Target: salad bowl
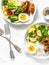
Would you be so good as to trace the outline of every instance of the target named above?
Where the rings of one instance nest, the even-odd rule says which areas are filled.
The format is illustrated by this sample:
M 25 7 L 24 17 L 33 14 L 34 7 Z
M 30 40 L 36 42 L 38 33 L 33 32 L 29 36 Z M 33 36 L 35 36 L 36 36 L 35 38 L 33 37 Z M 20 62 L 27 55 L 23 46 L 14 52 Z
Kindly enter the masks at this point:
M 26 54 L 29 55 L 30 57 L 32 57 L 32 58 L 37 58 L 37 59 L 48 59 L 49 58 L 49 51 L 48 50 L 49 49 L 47 43 L 48 40 L 47 38 L 49 38 L 49 32 L 46 32 L 46 31 L 49 31 L 49 25 L 46 23 L 41 22 L 41 23 L 35 23 L 28 27 L 28 28 L 25 34 L 25 37 L 24 37 L 24 50 Z M 36 34 L 35 35 L 33 31 L 36 31 Z M 37 26 L 36 30 L 35 29 L 34 26 L 36 27 Z M 46 28 L 44 28 L 44 26 L 46 26 Z M 42 30 L 42 32 L 38 30 Z M 39 27 L 39 29 L 37 29 Z M 45 40 L 43 41 L 43 40 Z M 46 43 L 46 45 L 45 44 Z M 43 28 L 42 27 L 43 27 Z M 48 28 L 47 28 L 48 27 Z M 44 30 L 45 30 L 45 31 Z M 48 34 L 48 35 L 47 34 Z M 46 42 L 45 42 L 46 41 Z
M 20 20 L 20 16 L 19 15 L 17 16 L 17 14 L 15 14 L 15 12 L 13 13 L 14 10 L 15 10 L 14 5 L 13 5 L 11 3 L 10 4 L 9 3 L 8 4 L 5 2 L 5 4 L 7 4 L 7 5 L 4 6 L 4 3 L 3 2 L 4 0 L 1 1 L 1 9 L 2 9 L 2 14 L 4 19 L 5 19 L 8 23 L 15 24 L 15 25 L 23 25 L 24 24 L 24 25 L 31 24 L 33 22 L 34 17 L 36 13 L 36 10 L 37 10 L 36 3 L 35 2 L 31 0 L 31 1 L 30 0 L 28 1 L 29 3 L 33 3 L 34 4 L 35 10 L 34 10 L 33 14 L 30 12 L 30 14 L 24 13 L 23 11 L 21 14 L 19 10 L 16 10 L 16 13 L 17 13 L 21 15 L 23 13 L 26 14 L 27 19 L 26 20 Z M 15 1 L 17 2 L 16 7 L 18 6 L 19 7 L 22 5 L 22 3 L 27 2 L 24 0 L 24 2 L 23 1 L 18 2 L 18 0 Z M 7 12 L 4 11 L 6 10 L 6 7 L 8 7 L 9 10 Z M 13 16 L 13 14 L 16 16 Z M 9 2 L 10 0 L 8 0 Z M 11 12 L 11 10 L 13 11 Z M 6 13 L 8 13 L 8 15 Z M 17 21 L 15 21 L 16 19 Z M 13 0 L 10 1 L 13 1 Z M 13 9 L 12 9 L 13 6 Z M 23 16 L 24 19 L 24 16 Z M 7 5 L 9 5 L 7 6 Z M 10 6 L 12 6 L 10 7 Z M 6 0 L 5 0 L 6 1 Z M 5 7 L 5 8 L 4 8 Z M 4 10 L 5 9 L 5 10 Z M 14 10 L 13 10 L 14 9 Z M 10 15 L 10 16 L 9 15 Z M 8 17 L 9 16 L 9 17 Z

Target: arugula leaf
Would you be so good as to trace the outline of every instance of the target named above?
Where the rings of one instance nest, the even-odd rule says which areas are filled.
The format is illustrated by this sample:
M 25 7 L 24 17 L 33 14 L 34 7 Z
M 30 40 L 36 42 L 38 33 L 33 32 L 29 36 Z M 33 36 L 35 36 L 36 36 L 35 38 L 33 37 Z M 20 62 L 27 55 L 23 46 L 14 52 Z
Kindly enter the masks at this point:
M 48 37 L 48 29 L 43 29 L 42 31 L 42 35 L 45 37 Z
M 12 22 L 14 22 L 18 20 L 18 17 L 13 15 L 10 15 L 9 18 L 11 21 Z
M 8 1 L 9 0 L 2 0 L 2 5 L 7 5 Z
M 37 28 L 42 31 L 42 30 L 46 28 L 46 25 L 44 24 L 42 24 Z
M 41 36 L 37 39 L 40 43 L 43 39 L 43 36 Z
M 41 31 L 42 35 L 42 36 L 47 37 L 48 37 L 48 29 L 47 29 L 45 24 L 42 24 L 37 28 Z
M 36 35 L 33 31 L 29 33 L 28 32 L 29 37 L 35 37 Z
M 17 8 L 16 7 L 14 4 L 10 3 L 8 3 L 7 6 L 9 10 L 13 10 Z

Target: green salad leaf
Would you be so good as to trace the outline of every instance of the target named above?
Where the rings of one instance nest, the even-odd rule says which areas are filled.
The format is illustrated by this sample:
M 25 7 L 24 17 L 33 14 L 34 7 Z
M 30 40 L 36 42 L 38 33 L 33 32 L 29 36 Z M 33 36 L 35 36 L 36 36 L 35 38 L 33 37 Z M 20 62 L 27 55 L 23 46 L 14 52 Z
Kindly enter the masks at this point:
M 42 41 L 44 37 L 42 36 L 40 36 L 40 37 L 36 39 L 40 42 Z
M 11 3 L 7 3 L 7 6 L 9 10 L 13 10 L 17 8 L 16 7 L 15 5 Z
M 43 29 L 42 31 L 42 35 L 45 37 L 48 37 L 48 29 Z
M 18 17 L 13 15 L 10 15 L 9 18 L 11 21 L 12 22 L 14 22 L 18 20 Z
M 45 24 L 41 24 L 38 28 L 41 32 L 43 37 L 48 37 L 48 29 L 47 29 Z
M 16 10 L 15 9 L 15 13 L 19 15 L 21 12 L 21 6 L 18 6 Z
M 42 24 L 37 28 L 42 31 L 42 30 L 46 28 L 46 25 L 44 24 Z
M 28 32 L 29 37 L 34 37 L 32 38 L 36 37 L 36 35 L 33 31 L 29 33 Z
M 7 5 L 8 1 L 9 0 L 2 0 L 2 5 Z

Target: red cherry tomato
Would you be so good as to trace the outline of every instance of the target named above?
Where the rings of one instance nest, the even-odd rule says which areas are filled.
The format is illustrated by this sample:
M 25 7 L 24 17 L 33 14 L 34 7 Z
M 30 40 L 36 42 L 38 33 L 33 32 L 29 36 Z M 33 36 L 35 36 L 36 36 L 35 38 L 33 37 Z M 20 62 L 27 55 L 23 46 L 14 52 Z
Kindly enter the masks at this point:
M 7 10 L 7 14 L 9 15 L 13 13 L 9 10 Z

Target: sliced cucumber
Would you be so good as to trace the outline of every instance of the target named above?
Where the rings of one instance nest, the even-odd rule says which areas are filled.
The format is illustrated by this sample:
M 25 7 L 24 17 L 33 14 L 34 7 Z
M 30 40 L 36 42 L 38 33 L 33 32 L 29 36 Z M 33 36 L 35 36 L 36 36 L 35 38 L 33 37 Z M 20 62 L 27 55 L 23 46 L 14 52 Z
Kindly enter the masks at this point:
M 30 42 L 35 43 L 37 41 L 36 38 L 29 38 L 30 40 Z

